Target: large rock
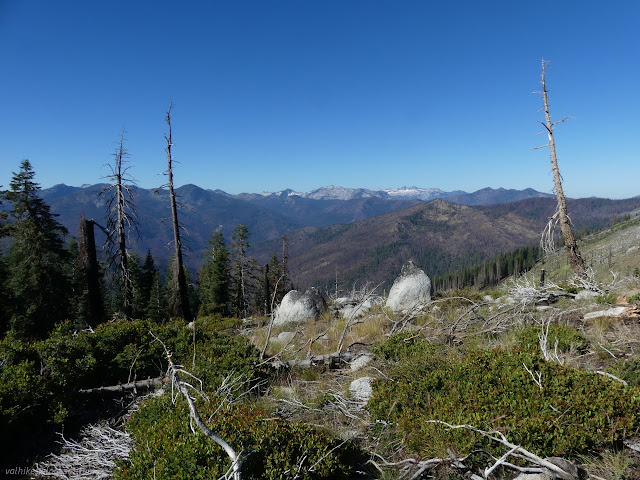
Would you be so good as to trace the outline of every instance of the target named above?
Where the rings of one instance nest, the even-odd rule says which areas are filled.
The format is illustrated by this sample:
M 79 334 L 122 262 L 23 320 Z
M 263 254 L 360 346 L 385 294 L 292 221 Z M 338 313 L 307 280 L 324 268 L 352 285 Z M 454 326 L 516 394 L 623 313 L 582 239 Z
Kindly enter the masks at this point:
M 413 262 L 409 262 L 402 267 L 401 275 L 395 280 L 387 298 L 386 307 L 394 311 L 408 311 L 420 307 L 431 300 L 431 281 L 424 271 L 415 266 Z
M 299 323 L 320 317 L 327 307 L 326 301 L 316 288 L 312 287 L 303 293 L 296 290 L 292 290 L 287 293 L 275 313 L 274 321 L 274 325 L 281 325 L 289 323 Z

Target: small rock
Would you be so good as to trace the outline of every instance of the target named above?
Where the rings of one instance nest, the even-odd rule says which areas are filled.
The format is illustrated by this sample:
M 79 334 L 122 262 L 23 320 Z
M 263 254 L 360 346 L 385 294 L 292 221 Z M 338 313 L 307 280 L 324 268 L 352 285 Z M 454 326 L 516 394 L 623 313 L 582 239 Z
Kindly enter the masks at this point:
M 274 337 L 270 339 L 270 343 L 280 343 L 285 344 L 292 340 L 295 336 L 295 332 L 286 331 L 282 331 L 277 337 Z
M 363 368 L 368 364 L 374 359 L 374 356 L 370 354 L 364 354 L 359 356 L 350 363 L 350 367 L 351 371 L 357 371 Z
M 351 382 L 349 389 L 353 397 L 362 402 L 366 403 L 373 394 L 371 383 L 373 379 L 370 377 L 361 377 Z

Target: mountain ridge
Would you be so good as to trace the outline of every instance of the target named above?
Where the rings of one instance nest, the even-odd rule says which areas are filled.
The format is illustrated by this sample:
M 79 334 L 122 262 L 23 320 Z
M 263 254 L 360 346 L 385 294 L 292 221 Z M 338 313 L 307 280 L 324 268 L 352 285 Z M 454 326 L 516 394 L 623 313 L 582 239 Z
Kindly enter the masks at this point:
M 481 260 L 499 249 L 506 250 L 533 241 L 555 210 L 555 200 L 534 190 L 483 189 L 473 193 L 432 200 L 433 205 L 415 198 L 384 198 L 363 195 L 345 200 L 305 198 L 297 195 L 234 195 L 189 184 L 176 189 L 181 205 L 180 218 L 185 230 L 182 243 L 187 247 L 186 263 L 193 272 L 199 269 L 203 261 L 208 240 L 214 231 L 221 231 L 228 242 L 236 225 L 245 224 L 250 231 L 251 254 L 263 265 L 272 254 L 281 251 L 281 238 L 285 233 L 289 239 L 291 266 L 300 265 L 299 285 L 308 285 L 325 279 L 314 275 L 334 277 L 336 267 L 353 278 L 368 269 L 374 272 L 373 278 L 387 279 L 397 274 L 398 262 L 413 255 L 430 268 L 429 274 L 440 274 L 446 268 Z M 131 248 L 142 256 L 150 249 L 160 265 L 165 265 L 171 254 L 171 228 L 162 220 L 171 217 L 167 191 L 132 187 L 141 227 L 141 237 L 131 239 Z M 98 195 L 106 184 L 76 187 L 61 184 L 41 191 L 42 197 L 72 234 L 76 234 L 80 215 L 104 225 L 107 197 Z M 623 200 L 593 199 L 569 200 L 569 209 L 576 227 L 592 230 L 609 225 L 612 217 L 640 210 L 640 197 Z M 326 264 L 331 261 L 333 249 L 340 252 L 331 272 L 308 267 L 314 261 Z M 438 206 L 442 212 L 449 210 L 453 217 L 432 218 L 418 213 L 423 208 L 434 210 Z M 457 241 L 465 237 L 471 246 L 482 240 L 494 246 L 490 249 L 474 248 L 463 250 Z M 462 211 L 467 212 L 468 226 L 456 221 Z M 518 198 L 522 196 L 526 198 L 497 204 L 500 199 Z M 453 199 L 468 202 L 473 206 L 452 203 Z M 355 234 L 351 230 L 359 232 L 352 242 L 345 241 Z M 387 231 L 388 238 L 382 238 L 380 232 Z M 451 238 L 442 235 L 442 231 L 449 231 Z M 396 230 L 388 226 L 395 221 Z M 444 207 L 450 204 L 458 207 Z

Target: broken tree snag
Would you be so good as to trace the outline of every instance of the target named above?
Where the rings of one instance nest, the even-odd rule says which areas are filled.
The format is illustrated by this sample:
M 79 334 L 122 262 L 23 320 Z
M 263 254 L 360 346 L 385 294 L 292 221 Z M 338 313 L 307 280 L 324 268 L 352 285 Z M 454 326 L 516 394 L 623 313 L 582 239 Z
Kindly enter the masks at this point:
M 586 268 L 585 263 L 581 255 L 571 228 L 570 220 L 567 211 L 566 199 L 563 191 L 562 182 L 562 178 L 560 174 L 557 160 L 556 149 L 554 138 L 554 128 L 556 124 L 564 122 L 568 117 L 554 123 L 551 122 L 546 84 L 546 67 L 549 63 L 542 59 L 542 68 L 541 81 L 542 87 L 543 107 L 545 115 L 545 122 L 540 122 L 545 128 L 548 138 L 548 144 L 550 151 L 550 157 L 554 181 L 554 191 L 556 195 L 557 203 L 557 214 L 569 261 L 573 270 L 575 275 L 580 278 L 586 277 Z
M 97 259 L 94 230 L 95 221 L 86 219 L 83 215 L 80 220 L 79 229 L 77 266 L 78 274 L 78 280 L 82 293 L 80 302 L 81 316 L 88 325 L 94 327 L 105 320 L 105 312 L 100 283 L 100 269 Z

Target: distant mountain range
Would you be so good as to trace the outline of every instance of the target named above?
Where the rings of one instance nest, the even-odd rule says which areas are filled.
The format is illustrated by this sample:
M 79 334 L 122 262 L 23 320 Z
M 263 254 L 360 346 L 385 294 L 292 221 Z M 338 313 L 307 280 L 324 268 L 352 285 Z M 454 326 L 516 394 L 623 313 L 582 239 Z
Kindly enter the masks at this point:
M 287 233 L 290 247 L 290 264 L 300 287 L 328 280 L 339 270 L 344 278 L 350 280 L 366 273 L 371 281 L 383 281 L 396 276 L 403 261 L 413 259 L 432 275 L 446 272 L 450 266 L 481 260 L 496 253 L 535 242 L 543 226 L 555 210 L 555 202 L 551 195 L 532 190 L 484 189 L 471 193 L 409 187 L 385 190 L 352 189 L 330 186 L 302 194 L 289 190 L 273 193 L 232 195 L 219 190 L 206 190 L 194 185 L 186 185 L 176 189 L 181 204 L 180 219 L 185 228 L 184 243 L 188 248 L 186 263 L 193 270 L 200 268 L 211 233 L 220 229 L 228 240 L 239 223 L 248 226 L 252 248 L 250 252 L 261 263 L 266 263 L 270 255 L 281 250 L 281 236 Z M 137 206 L 141 237 L 132 239 L 132 246 L 143 256 L 149 248 L 160 265 L 166 264 L 171 254 L 171 227 L 165 220 L 171 216 L 167 190 L 156 191 L 133 187 L 134 202 Z M 42 196 L 71 234 L 75 234 L 81 214 L 104 225 L 107 199 L 99 194 L 106 185 L 60 186 L 42 190 Z M 570 201 L 569 210 L 576 228 L 601 228 L 609 224 L 612 217 L 640 209 L 640 198 L 624 200 L 587 199 Z
M 485 188 L 472 193 L 468 193 L 460 190 L 447 192 L 437 188 L 403 187 L 391 189 L 384 189 L 372 190 L 361 188 L 348 188 L 337 186 L 326 186 L 309 192 L 303 193 L 289 189 L 278 192 L 263 192 L 258 196 L 269 197 L 292 197 L 292 196 L 316 200 L 349 200 L 371 198 L 413 200 L 428 201 L 438 198 L 446 199 L 455 203 L 470 205 L 485 205 L 519 200 L 524 198 L 537 197 L 552 197 L 553 195 L 539 192 L 532 189 L 519 190 L 499 188 L 497 189 Z M 259 194 L 240 194 L 239 196 L 248 200 L 255 200 Z

